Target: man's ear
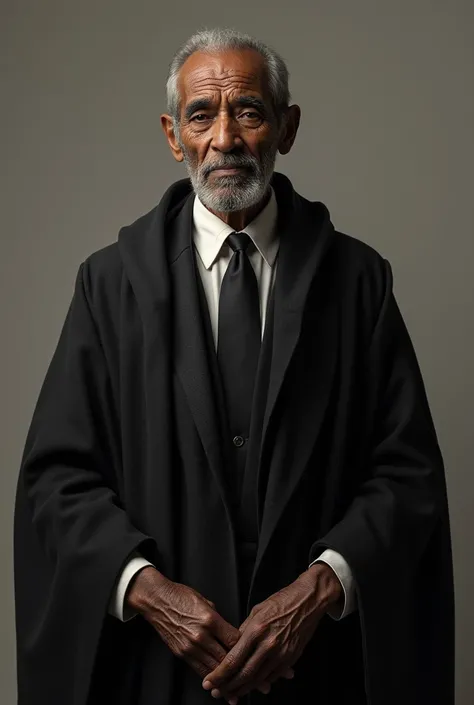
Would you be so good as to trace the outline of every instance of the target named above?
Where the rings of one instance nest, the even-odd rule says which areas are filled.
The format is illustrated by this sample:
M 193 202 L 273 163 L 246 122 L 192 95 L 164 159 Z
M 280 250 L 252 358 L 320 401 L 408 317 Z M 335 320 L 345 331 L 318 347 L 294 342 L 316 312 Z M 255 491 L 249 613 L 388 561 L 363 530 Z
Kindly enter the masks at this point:
M 161 124 L 171 150 L 172 154 L 176 161 L 180 162 L 184 161 L 184 156 L 175 133 L 173 121 L 172 117 L 166 114 L 162 114 L 160 120 L 161 118 Z
M 293 105 L 288 107 L 282 121 L 282 132 L 279 144 L 278 151 L 283 155 L 287 154 L 291 149 L 295 140 L 297 132 L 299 127 L 301 115 L 301 108 L 297 105 Z

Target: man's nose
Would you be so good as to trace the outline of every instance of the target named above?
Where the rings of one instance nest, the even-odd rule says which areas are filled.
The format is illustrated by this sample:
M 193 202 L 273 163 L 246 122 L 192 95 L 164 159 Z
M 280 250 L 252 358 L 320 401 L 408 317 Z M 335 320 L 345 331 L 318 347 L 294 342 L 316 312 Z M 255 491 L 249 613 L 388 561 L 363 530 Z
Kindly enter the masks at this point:
M 239 132 L 239 127 L 235 120 L 233 120 L 231 116 L 225 115 L 218 115 L 215 120 L 213 127 L 211 146 L 215 149 L 222 152 L 229 152 L 242 145 L 242 141 Z

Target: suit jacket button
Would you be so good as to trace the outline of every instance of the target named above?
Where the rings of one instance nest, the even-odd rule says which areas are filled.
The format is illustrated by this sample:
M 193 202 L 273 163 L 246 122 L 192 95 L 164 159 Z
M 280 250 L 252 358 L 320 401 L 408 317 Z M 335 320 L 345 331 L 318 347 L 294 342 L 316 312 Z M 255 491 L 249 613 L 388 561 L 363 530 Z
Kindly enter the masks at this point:
M 235 446 L 239 447 L 243 445 L 244 443 L 244 438 L 241 436 L 238 435 L 233 438 L 233 442 Z

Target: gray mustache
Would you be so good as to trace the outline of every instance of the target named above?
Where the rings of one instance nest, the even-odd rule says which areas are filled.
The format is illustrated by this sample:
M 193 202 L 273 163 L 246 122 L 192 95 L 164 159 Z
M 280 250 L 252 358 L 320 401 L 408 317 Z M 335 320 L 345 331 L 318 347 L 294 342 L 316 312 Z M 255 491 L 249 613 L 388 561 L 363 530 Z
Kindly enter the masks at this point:
M 213 170 L 224 168 L 236 168 L 240 167 L 243 168 L 256 169 L 256 160 L 250 157 L 244 156 L 237 157 L 229 155 L 226 159 L 219 162 L 214 162 L 204 167 L 203 168 L 203 175 L 207 177 Z

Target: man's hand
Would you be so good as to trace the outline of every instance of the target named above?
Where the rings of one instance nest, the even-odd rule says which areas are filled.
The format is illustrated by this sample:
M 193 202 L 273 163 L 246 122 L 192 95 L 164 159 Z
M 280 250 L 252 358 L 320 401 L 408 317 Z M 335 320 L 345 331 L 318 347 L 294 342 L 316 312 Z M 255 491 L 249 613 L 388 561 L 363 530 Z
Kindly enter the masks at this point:
M 339 600 L 342 594 L 342 587 L 336 575 L 328 565 L 322 563 L 313 565 L 292 583 L 253 608 L 250 614 L 240 628 L 241 637 L 216 669 L 208 674 L 203 682 L 203 688 L 211 690 L 214 697 L 224 696 L 228 701 L 244 695 L 266 683 L 271 683 L 286 673 L 297 661 L 329 606 Z
M 215 605 L 191 587 L 169 580 L 153 567 L 147 566 L 137 573 L 130 585 L 126 598 L 128 604 L 139 613 L 155 628 L 159 635 L 176 656 L 186 661 L 201 678 L 216 668 L 240 638 L 240 631 L 221 617 L 215 610 Z M 267 690 L 263 685 L 260 690 L 266 694 Z
M 131 586 L 126 598 L 129 605 L 143 616 L 154 628 L 173 653 L 184 660 L 202 677 L 218 666 L 228 652 L 235 644 L 240 636 L 239 630 L 227 622 L 216 612 L 212 603 L 191 587 L 169 580 L 153 567 L 149 566 L 140 571 Z

